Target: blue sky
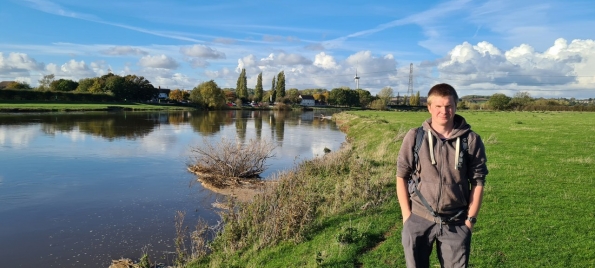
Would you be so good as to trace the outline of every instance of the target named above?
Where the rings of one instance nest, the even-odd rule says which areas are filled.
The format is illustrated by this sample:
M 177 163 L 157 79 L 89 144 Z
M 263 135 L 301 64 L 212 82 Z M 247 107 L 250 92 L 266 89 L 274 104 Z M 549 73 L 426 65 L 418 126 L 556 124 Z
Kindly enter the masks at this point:
M 408 90 L 411 63 L 413 67 L 413 90 L 424 96 L 432 85 L 444 82 L 452 84 L 459 91 L 459 95 L 504 93 L 511 96 L 518 92 L 528 92 L 535 97 L 565 97 L 586 98 L 595 97 L 595 4 L 592 0 L 490 1 L 455 0 L 449 1 L 208 1 L 129 1 L 31 0 L 0 0 L 0 80 L 19 80 L 36 86 L 43 75 L 53 74 L 58 78 L 78 80 L 84 78 L 101 76 L 109 72 L 122 75 L 133 74 L 145 76 L 155 87 L 191 89 L 202 82 L 213 79 L 221 88 L 234 87 L 241 69 L 246 68 L 249 87 L 253 88 L 258 74 L 262 72 L 264 89 L 271 89 L 271 79 L 281 71 L 285 72 L 287 89 L 356 87 L 354 80 L 356 70 L 360 78 L 359 87 L 376 94 L 384 87 L 391 86 L 395 93 L 406 94 Z

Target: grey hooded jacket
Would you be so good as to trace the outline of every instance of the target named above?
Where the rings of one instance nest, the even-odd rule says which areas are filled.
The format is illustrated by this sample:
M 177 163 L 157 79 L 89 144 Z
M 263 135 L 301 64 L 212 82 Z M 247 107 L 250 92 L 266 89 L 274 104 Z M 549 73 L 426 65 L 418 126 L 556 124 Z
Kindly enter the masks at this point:
M 442 216 L 451 216 L 464 209 L 466 211 L 460 216 L 464 219 L 468 208 L 471 185 L 484 185 L 486 176 L 488 172 L 486 164 L 487 160 L 484 145 L 479 135 L 472 131 L 470 126 L 462 116 L 455 115 L 454 122 L 454 127 L 449 139 L 442 141 L 430 126 L 431 119 L 426 120 L 422 125 L 425 132 L 424 140 L 419 150 L 420 179 L 418 189 L 434 210 Z M 397 163 L 397 176 L 411 181 L 415 170 L 413 153 L 416 136 L 416 127 L 406 134 L 399 152 Z M 412 212 L 433 222 L 434 218 L 415 193 L 410 191 Z M 458 154 L 463 150 L 461 137 L 468 132 L 468 157 L 465 157 L 461 168 L 457 168 L 459 160 Z

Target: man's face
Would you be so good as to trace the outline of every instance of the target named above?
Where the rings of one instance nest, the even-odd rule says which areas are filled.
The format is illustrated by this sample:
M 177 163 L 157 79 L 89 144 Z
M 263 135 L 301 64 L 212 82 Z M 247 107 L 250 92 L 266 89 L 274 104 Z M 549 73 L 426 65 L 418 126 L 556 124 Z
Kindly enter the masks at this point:
M 454 120 L 454 116 L 456 112 L 456 105 L 452 96 L 448 96 L 444 97 L 440 96 L 431 96 L 431 104 L 428 104 L 428 109 L 431 115 L 432 123 L 437 125 L 446 126 L 452 125 Z

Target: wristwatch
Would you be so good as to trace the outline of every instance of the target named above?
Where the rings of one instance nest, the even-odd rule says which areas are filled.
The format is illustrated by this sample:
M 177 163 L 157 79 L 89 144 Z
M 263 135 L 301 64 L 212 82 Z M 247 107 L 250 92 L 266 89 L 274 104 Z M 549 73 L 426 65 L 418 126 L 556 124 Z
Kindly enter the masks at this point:
M 477 222 L 477 218 L 475 217 L 468 217 L 467 220 L 473 224 L 475 224 Z

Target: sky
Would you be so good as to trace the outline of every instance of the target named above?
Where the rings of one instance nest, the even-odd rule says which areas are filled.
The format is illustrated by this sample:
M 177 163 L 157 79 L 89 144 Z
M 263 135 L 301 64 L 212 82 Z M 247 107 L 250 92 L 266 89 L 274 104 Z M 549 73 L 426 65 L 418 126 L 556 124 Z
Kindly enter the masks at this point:
M 365 89 L 376 95 L 384 87 L 391 87 L 395 95 L 420 92 L 423 97 L 436 83 L 449 83 L 457 89 L 459 96 L 505 94 L 511 97 L 520 92 L 527 92 L 533 97 L 558 98 L 595 98 L 595 3 L 591 0 L 535 0 L 367 1 L 338 0 L 324 1 L 193 1 L 171 0 L 166 1 L 110 0 L 0 0 L 0 81 L 22 81 L 36 87 L 43 75 L 54 74 L 56 78 L 76 80 L 101 76 L 110 72 L 120 75 L 132 74 L 146 77 L 155 87 L 190 90 L 203 82 L 213 80 L 222 88 L 235 88 L 240 71 L 245 67 L 250 89 L 255 87 L 258 74 L 262 73 L 264 90 L 270 90 L 273 77 L 283 70 L 286 78 L 286 89 L 295 88 L 299 89 L 348 87 Z M 354 80 L 357 71 L 359 83 Z

